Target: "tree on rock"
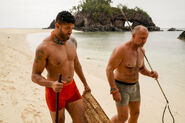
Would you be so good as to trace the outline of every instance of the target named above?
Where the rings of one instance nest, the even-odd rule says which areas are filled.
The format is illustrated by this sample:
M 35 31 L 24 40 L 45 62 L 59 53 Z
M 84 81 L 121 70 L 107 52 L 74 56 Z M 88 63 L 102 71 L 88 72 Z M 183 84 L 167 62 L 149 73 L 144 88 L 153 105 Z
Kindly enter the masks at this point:
M 106 17 L 108 17 L 112 16 L 112 10 L 110 4 L 113 1 L 111 0 L 83 0 L 78 6 L 74 6 L 72 10 L 70 10 L 74 13 L 76 13 L 80 11 L 85 13 L 88 12 L 94 21 L 99 21 L 97 20 L 101 19 L 102 15 L 102 13 L 106 15 Z

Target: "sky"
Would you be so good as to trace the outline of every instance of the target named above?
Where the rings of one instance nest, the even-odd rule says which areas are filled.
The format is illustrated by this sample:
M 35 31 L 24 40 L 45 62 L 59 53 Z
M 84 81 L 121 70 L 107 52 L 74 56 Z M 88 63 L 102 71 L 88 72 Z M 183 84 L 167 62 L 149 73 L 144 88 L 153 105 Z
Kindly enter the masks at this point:
M 41 28 L 48 27 L 52 21 L 60 11 L 64 10 L 68 10 L 69 11 L 73 6 L 77 6 L 81 0 L 0 0 L 0 28 Z M 147 12 L 151 17 L 154 23 L 158 26 L 162 28 L 172 28 L 170 27 L 179 28 L 185 28 L 185 0 L 111 0 L 113 1 L 112 6 L 116 6 L 121 3 L 121 4 L 125 5 L 129 8 L 133 8 L 137 6 Z

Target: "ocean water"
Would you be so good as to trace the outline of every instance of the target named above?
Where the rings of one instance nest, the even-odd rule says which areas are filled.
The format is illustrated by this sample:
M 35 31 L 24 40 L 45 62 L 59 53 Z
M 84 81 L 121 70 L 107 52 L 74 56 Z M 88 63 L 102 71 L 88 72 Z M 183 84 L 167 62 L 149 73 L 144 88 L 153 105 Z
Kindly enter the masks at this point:
M 150 62 L 154 70 L 158 71 L 159 75 L 159 77 L 162 76 L 162 78 L 168 78 L 169 81 L 170 79 L 170 84 L 174 84 L 179 86 L 183 89 L 185 89 L 185 41 L 184 41 L 177 39 L 177 38 L 181 32 L 181 31 L 170 32 L 168 31 L 162 31 L 160 32 L 150 32 L 146 43 L 144 47 L 145 49 L 146 55 Z M 80 59 L 92 60 L 96 62 L 97 65 L 103 68 L 105 68 L 107 64 L 109 58 L 111 54 L 113 49 L 118 45 L 129 40 L 130 40 L 131 34 L 130 32 L 81 32 L 75 31 L 71 36 L 75 37 L 78 43 L 78 47 L 77 49 L 78 55 Z M 33 52 L 34 52 L 36 47 L 43 39 L 49 35 L 51 34 L 49 33 L 37 33 L 33 34 L 28 34 L 27 39 Z M 147 62 L 144 63 L 147 65 Z
M 159 75 L 159 80 L 164 90 L 172 105 L 172 111 L 176 117 L 176 121 L 180 121 L 181 122 L 185 120 L 184 117 L 185 113 L 184 112 L 185 108 L 184 104 L 185 100 L 184 101 L 185 93 L 185 41 L 177 39 L 181 32 L 181 31 L 170 32 L 166 31 L 161 31 L 159 32 L 149 32 L 149 36 L 146 43 L 144 47 L 147 58 L 148 58 L 153 69 L 157 71 Z M 106 81 L 105 71 L 108 60 L 111 54 L 113 49 L 118 45 L 131 39 L 131 32 L 81 32 L 75 31 L 71 36 L 75 37 L 78 43 L 77 54 L 78 52 L 79 59 L 83 66 L 87 66 L 84 68 L 92 68 L 93 73 L 95 77 L 101 78 Z M 156 117 L 156 121 L 161 121 L 161 114 L 165 105 L 164 99 L 159 89 L 156 85 L 147 81 L 155 81 L 150 79 L 145 79 L 142 77 L 140 78 L 141 84 L 141 89 L 142 94 L 145 99 L 142 104 L 141 107 L 146 109 L 141 111 L 141 117 L 140 122 L 148 122 L 142 115 L 144 113 L 146 118 L 146 116 L 151 118 Z M 29 34 L 27 37 L 27 41 L 28 41 L 33 52 L 34 52 L 37 45 L 46 37 L 51 33 L 36 33 L 34 34 Z M 103 102 L 100 99 L 100 102 L 110 118 L 116 111 L 112 114 L 108 107 L 106 105 L 110 106 L 107 101 Z M 150 114 L 153 109 L 149 107 L 156 108 L 157 112 L 156 112 L 151 115 Z M 109 89 L 108 85 L 106 85 L 105 89 Z M 145 60 L 145 65 L 149 68 Z M 96 95 L 94 95 L 98 98 L 102 98 Z M 151 101 L 153 102 L 151 104 L 147 103 Z M 85 74 L 88 74 L 85 69 Z M 167 117 L 171 117 L 168 114 Z M 145 86 L 142 85 L 145 84 Z M 147 95 L 150 94 L 150 96 Z M 159 105 L 157 106 L 153 105 Z

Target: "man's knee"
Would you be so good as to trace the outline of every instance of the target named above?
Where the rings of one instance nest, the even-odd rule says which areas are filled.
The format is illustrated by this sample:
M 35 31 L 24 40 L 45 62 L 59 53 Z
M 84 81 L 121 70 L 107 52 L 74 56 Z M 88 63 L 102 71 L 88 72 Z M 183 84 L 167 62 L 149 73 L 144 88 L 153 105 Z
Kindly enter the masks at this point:
M 136 119 L 139 115 L 140 113 L 139 109 L 138 111 L 130 112 L 130 117 L 136 117 Z
M 126 122 L 128 118 L 128 114 L 120 114 L 122 115 L 118 115 L 118 118 L 119 122 Z

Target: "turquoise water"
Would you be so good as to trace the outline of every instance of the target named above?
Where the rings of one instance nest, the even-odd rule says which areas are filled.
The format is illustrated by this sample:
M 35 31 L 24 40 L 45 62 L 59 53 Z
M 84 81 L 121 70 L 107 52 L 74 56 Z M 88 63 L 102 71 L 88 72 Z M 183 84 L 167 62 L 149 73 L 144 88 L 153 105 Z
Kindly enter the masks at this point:
M 171 82 L 167 84 L 174 84 L 178 86 L 182 89 L 185 89 L 185 42 L 181 40 L 177 39 L 177 38 L 181 32 L 180 31 L 174 32 L 163 31 L 161 32 L 150 32 L 149 35 L 147 42 L 144 47 L 146 52 L 146 56 L 147 56 L 154 70 L 158 71 L 159 75 L 162 78 L 167 78 Z M 102 69 L 105 69 L 108 60 L 113 49 L 118 45 L 129 40 L 131 36 L 131 32 L 75 32 L 77 31 L 73 32 L 72 36 L 76 38 L 78 43 L 78 50 L 77 48 L 78 54 L 80 59 L 83 59 L 95 61 L 98 66 L 102 67 Z M 35 34 L 30 34 L 27 36 L 27 40 L 31 43 L 30 44 L 34 51 L 36 46 L 46 37 L 51 33 L 37 33 Z M 147 62 L 144 63 L 147 65 Z
M 146 55 L 151 63 L 151 66 L 152 64 L 154 71 L 155 69 L 159 70 L 159 72 L 165 76 L 168 76 L 170 80 L 171 79 L 179 80 L 183 87 L 185 88 L 185 42 L 181 40 L 177 39 L 178 35 L 182 32 L 169 32 L 165 31 L 167 32 L 150 32 L 147 42 L 145 46 Z M 73 35 L 78 41 L 78 50 L 79 56 L 81 53 L 83 57 L 95 59 L 100 62 L 107 62 L 110 55 L 112 51 L 115 47 L 123 42 L 127 41 L 129 40 L 131 36 L 130 32 L 103 32 L 87 33 L 81 32 L 83 33 L 74 33 Z
M 185 93 L 185 41 L 179 40 L 177 38 L 181 32 L 169 32 L 166 31 L 162 32 L 150 32 L 147 42 L 144 47 L 146 52 L 146 56 L 147 56 L 151 64 L 153 69 L 157 71 L 159 75 L 159 81 L 162 88 L 170 103 L 171 109 L 174 115 L 177 122 L 181 122 L 185 120 L 183 117 L 185 114 L 184 112 L 185 108 L 184 104 L 185 100 L 184 101 Z M 131 36 L 131 32 L 95 32 L 91 33 L 85 32 L 80 32 L 72 34 L 78 41 L 78 54 L 80 59 L 86 59 L 87 63 L 95 67 L 92 71 L 97 71 L 93 72 L 95 77 L 101 78 L 106 81 L 105 70 L 108 60 L 113 49 L 118 45 L 129 40 Z M 151 122 L 150 120 L 155 117 L 157 122 L 161 122 L 162 111 L 165 105 L 165 101 L 160 89 L 153 79 L 147 78 L 149 77 L 140 76 L 140 81 L 142 97 L 141 111 L 140 122 L 146 123 Z M 117 112 L 111 113 L 110 114 L 111 110 L 108 110 L 111 105 L 106 107 L 107 104 L 110 104 L 111 99 L 104 104 L 102 101 L 103 96 L 95 95 L 98 99 L 100 96 L 99 102 L 102 104 L 103 108 L 110 118 L 111 116 Z M 165 115 L 168 122 L 172 122 L 169 115 L 169 111 Z M 95 91 L 97 86 L 102 82 L 98 81 L 93 89 Z M 106 90 L 109 86 L 103 83 Z M 145 116 L 150 117 L 148 122 L 145 117 Z M 146 66 L 149 68 L 146 61 L 145 62 Z M 86 66 L 83 63 L 82 66 Z M 153 112 L 153 114 L 150 113 Z

